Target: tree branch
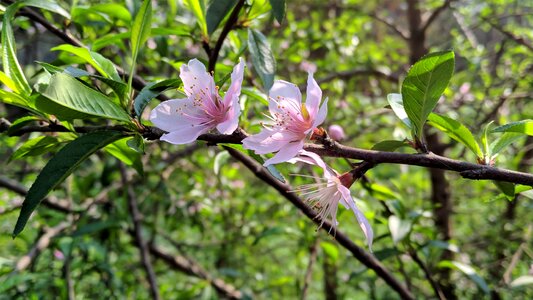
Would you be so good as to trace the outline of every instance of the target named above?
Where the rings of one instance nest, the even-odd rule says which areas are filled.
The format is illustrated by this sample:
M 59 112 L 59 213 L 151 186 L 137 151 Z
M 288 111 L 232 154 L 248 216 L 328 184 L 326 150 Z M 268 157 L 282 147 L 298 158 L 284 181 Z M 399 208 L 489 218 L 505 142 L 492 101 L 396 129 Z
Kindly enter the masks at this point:
M 224 149 L 228 151 L 232 157 L 243 163 L 255 176 L 274 188 L 284 197 L 288 200 L 310 219 L 317 224 L 322 224 L 321 229 L 334 237 L 338 243 L 351 252 L 353 256 L 366 266 L 371 269 L 399 294 L 404 299 L 414 299 L 413 295 L 373 256 L 365 251 L 354 243 L 342 232 L 338 229 L 334 230 L 331 223 L 318 218 L 318 214 L 310 207 L 298 196 L 292 191 L 294 190 L 290 185 L 281 182 L 270 174 L 266 169 L 252 158 L 232 148 L 224 146 Z
M 445 0 L 443 4 L 439 7 L 433 11 L 433 12 L 423 25 L 421 30 L 424 32 L 426 32 L 430 25 L 435 21 L 437 17 L 449 7 L 452 1 L 453 0 Z
M 128 204 L 128 208 L 133 222 L 134 239 L 136 244 L 139 249 L 142 263 L 147 275 L 150 288 L 151 298 L 156 300 L 161 299 L 159 293 L 155 272 L 151 263 L 147 244 L 142 235 L 142 225 L 141 227 L 142 216 L 138 207 L 135 193 L 131 184 L 128 180 L 127 172 L 126 169 L 122 163 L 119 164 L 122 184 L 126 189 L 126 196 Z

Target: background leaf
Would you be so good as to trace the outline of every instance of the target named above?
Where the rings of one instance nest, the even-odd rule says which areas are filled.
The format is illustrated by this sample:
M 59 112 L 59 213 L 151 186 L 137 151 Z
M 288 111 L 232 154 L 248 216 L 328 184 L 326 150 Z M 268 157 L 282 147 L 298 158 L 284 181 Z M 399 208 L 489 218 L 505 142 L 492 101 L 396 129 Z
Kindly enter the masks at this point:
M 405 110 L 412 124 L 416 136 L 420 137 L 424 123 L 431 112 L 435 107 L 440 97 L 448 85 L 454 70 L 454 53 L 451 51 L 445 51 L 428 54 L 421 59 L 412 66 L 403 82 L 401 90 Z
M 276 63 L 270 47 L 270 45 L 263 34 L 257 30 L 249 29 L 248 32 L 248 44 L 250 53 L 252 57 L 253 65 L 254 69 L 262 80 L 265 91 L 269 91 L 273 84 L 276 66 Z
M 84 135 L 68 144 L 64 147 L 50 160 L 39 174 L 37 178 L 29 190 L 24 201 L 12 235 L 17 236 L 24 228 L 31 214 L 46 195 L 59 184 L 65 180 L 77 167 L 84 160 L 99 149 L 116 140 L 124 136 L 122 133 L 114 131 L 99 131 Z
M 152 99 L 156 97 L 163 92 L 169 89 L 175 89 L 179 87 L 182 83 L 180 79 L 168 79 L 159 82 L 155 82 L 147 84 L 139 93 L 136 97 L 134 101 L 134 109 L 137 116 L 140 120 L 142 113 L 148 104 Z
M 225 17 L 230 12 L 237 2 L 237 0 L 217 0 L 211 2 L 207 9 L 206 17 L 207 29 L 209 36 L 214 32 Z
M 185 0 L 185 2 L 188 6 L 191 11 L 193 12 L 197 19 L 197 22 L 200 27 L 202 34 L 207 37 L 208 33 L 206 19 L 205 4 L 204 0 Z
M 396 93 L 392 93 L 387 95 L 387 100 L 392 109 L 395 114 L 407 127 L 411 129 L 412 127 L 411 121 L 409 119 L 405 110 L 403 102 L 402 95 Z
M 509 132 L 520 133 L 533 136 L 533 120 L 523 120 L 521 121 L 515 122 L 500 126 L 493 129 L 492 132 Z
M 271 4 L 273 13 L 277 21 L 281 24 L 285 16 L 286 6 L 286 1 L 284 0 L 269 0 L 270 4 Z

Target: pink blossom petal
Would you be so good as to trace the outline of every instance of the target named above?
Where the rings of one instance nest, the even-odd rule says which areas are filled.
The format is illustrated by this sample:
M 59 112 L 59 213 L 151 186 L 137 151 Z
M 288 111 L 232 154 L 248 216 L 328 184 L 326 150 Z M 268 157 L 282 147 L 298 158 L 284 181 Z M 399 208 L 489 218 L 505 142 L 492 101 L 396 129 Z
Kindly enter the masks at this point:
M 296 156 L 300 150 L 302 150 L 304 144 L 303 140 L 299 140 L 297 141 L 291 142 L 283 146 L 278 152 L 275 156 L 265 161 L 264 166 L 266 166 L 283 162 L 285 162 Z
M 301 94 L 297 86 L 289 82 L 281 80 L 276 80 L 273 85 L 269 92 L 269 109 L 272 116 L 274 116 L 277 114 L 283 114 L 287 112 L 287 110 L 291 111 L 294 115 L 300 113 L 301 109 Z
M 230 107 L 227 112 L 226 120 L 218 124 L 216 127 L 219 132 L 223 134 L 231 134 L 237 129 L 239 120 L 240 112 L 240 107 L 238 101 L 237 104 Z
M 275 130 L 269 128 L 265 128 L 259 133 L 248 137 L 243 140 L 243 145 L 245 149 L 254 150 L 257 154 L 261 154 L 272 153 L 280 150 L 284 146 L 293 141 L 301 139 L 300 137 L 291 132 L 287 131 L 283 131 Z
M 157 127 L 168 132 L 178 130 L 185 126 L 190 126 L 191 122 L 191 117 L 193 117 L 196 122 L 194 123 L 201 123 L 202 118 L 198 114 L 198 113 L 190 110 L 193 108 L 193 99 L 172 99 L 161 103 L 151 111 L 150 120 Z
M 351 196 L 349 198 L 345 198 L 343 193 L 343 195 L 344 199 L 350 207 L 350 208 L 353 212 L 365 236 L 366 240 L 368 246 L 370 251 L 372 251 L 373 233 L 372 227 L 371 226 L 367 219 L 364 215 L 358 208 L 355 203 L 355 202 Z
M 217 94 L 213 77 L 207 73 L 206 69 L 203 63 L 196 59 L 192 59 L 187 64 L 183 64 L 180 69 L 180 77 L 182 80 L 184 86 L 184 90 L 187 96 L 199 96 L 199 95 L 207 97 L 212 99 L 213 104 L 215 99 L 213 97 Z
M 211 129 L 212 127 L 208 125 L 196 125 L 192 124 L 185 128 L 181 128 L 181 130 L 177 131 L 173 131 L 167 134 L 161 136 L 160 140 L 168 142 L 172 144 L 185 144 L 190 143 L 196 140 L 200 135 L 205 133 Z
M 224 97 L 223 103 L 227 106 L 238 104 L 238 99 L 240 95 L 243 78 L 245 64 L 242 58 L 239 58 L 239 62 L 234 68 L 231 75 L 231 84 Z
M 313 73 L 310 72 L 308 75 L 306 103 L 305 104 L 308 111 L 311 119 L 315 119 L 319 110 L 319 106 L 322 98 L 322 91 L 313 77 Z
M 315 128 L 322 124 L 324 121 L 327 115 L 328 110 L 327 106 L 328 102 L 328 98 L 326 98 L 321 106 L 319 111 L 313 123 L 313 126 L 311 127 Z
M 328 179 L 333 176 L 337 176 L 336 172 L 327 165 L 318 154 L 304 150 L 300 150 L 297 156 L 287 161 L 287 162 L 292 163 L 301 162 L 309 164 L 318 166 L 323 169 L 325 178 Z

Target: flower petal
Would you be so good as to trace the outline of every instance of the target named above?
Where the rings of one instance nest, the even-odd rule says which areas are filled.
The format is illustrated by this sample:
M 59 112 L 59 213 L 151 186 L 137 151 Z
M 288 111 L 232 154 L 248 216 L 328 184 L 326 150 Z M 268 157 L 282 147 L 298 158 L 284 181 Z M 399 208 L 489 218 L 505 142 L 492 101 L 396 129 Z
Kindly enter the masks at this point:
M 302 149 L 304 144 L 303 140 L 299 140 L 297 141 L 291 142 L 283 146 L 278 152 L 275 156 L 265 161 L 264 166 L 266 166 L 283 162 L 285 162 L 296 156 L 301 149 Z
M 196 96 L 212 98 L 211 100 L 214 103 L 215 98 L 213 98 L 217 93 L 213 77 L 207 73 L 206 69 L 203 63 L 196 59 L 192 59 L 187 64 L 183 64 L 180 69 L 180 77 L 184 85 L 184 90 L 187 96 Z
M 226 113 L 226 118 L 224 122 L 219 123 L 216 127 L 219 132 L 223 134 L 230 134 L 234 132 L 237 128 L 238 127 L 239 117 L 241 112 L 239 103 L 238 102 L 238 97 L 236 97 L 237 99 L 235 104 L 231 105 Z
M 274 116 L 277 114 L 284 114 L 288 111 L 292 112 L 295 115 L 300 113 L 301 109 L 301 94 L 297 86 L 289 82 L 281 80 L 276 80 L 273 85 L 269 92 L 269 109 L 272 116 Z
M 272 153 L 280 150 L 284 146 L 293 141 L 301 139 L 296 135 L 289 131 L 280 130 L 276 130 L 269 128 L 265 128 L 259 133 L 248 137 L 243 140 L 243 148 L 253 150 L 258 154 Z
M 192 99 L 173 99 L 162 102 L 151 111 L 150 120 L 156 127 L 169 132 L 179 130 L 184 127 L 193 123 L 196 124 L 201 123 L 203 120 L 201 112 L 197 112 L 194 108 Z
M 305 104 L 311 119 L 314 120 L 316 117 L 318 112 L 322 96 L 322 91 L 313 77 L 313 73 L 309 72 L 308 77 L 307 83 L 306 102 Z
M 210 126 L 202 125 L 194 126 L 196 125 L 188 125 L 190 126 L 179 131 L 175 131 L 165 134 L 161 136 L 160 140 L 165 141 L 172 144 L 186 144 L 195 141 L 201 134 L 205 133 L 211 129 Z
M 243 59 L 239 57 L 239 62 L 234 68 L 231 75 L 231 84 L 224 97 L 223 103 L 227 106 L 238 104 L 238 99 L 240 95 L 243 78 L 245 64 Z
M 369 222 L 362 212 L 360 211 L 355 203 L 354 199 L 350 196 L 349 200 L 345 198 L 344 200 L 346 201 L 350 208 L 353 212 L 365 236 L 366 240 L 368 246 L 370 251 L 372 252 L 373 232 L 372 228 Z
M 314 119 L 312 128 L 316 128 L 317 127 L 323 123 L 327 115 L 328 108 L 327 107 L 328 102 L 328 98 L 326 98 L 321 106 L 315 119 Z

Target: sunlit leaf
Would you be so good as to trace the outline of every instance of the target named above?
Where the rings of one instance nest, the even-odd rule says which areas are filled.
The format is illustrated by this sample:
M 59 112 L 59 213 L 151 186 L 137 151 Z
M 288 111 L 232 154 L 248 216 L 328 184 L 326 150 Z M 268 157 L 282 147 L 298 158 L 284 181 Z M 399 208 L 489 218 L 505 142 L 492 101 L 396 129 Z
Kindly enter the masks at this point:
M 479 158 L 483 158 L 483 153 L 480 147 L 475 138 L 469 129 L 460 122 L 448 117 L 439 114 L 431 113 L 428 118 L 428 124 L 434 127 L 447 134 L 451 138 L 463 144 L 469 149 Z
M 207 37 L 208 33 L 206 19 L 205 4 L 204 0 L 185 0 L 185 2 L 196 17 L 197 18 L 197 22 L 200 28 L 203 35 Z
M 529 135 L 533 135 L 533 120 L 524 120 L 516 122 L 515 122 L 500 126 L 493 129 L 492 132 L 508 132 L 519 133 Z
M 460 262 L 454 261 L 442 261 L 438 263 L 438 267 L 455 269 L 460 271 L 463 273 L 479 287 L 485 294 L 489 294 L 490 290 L 487 284 L 483 278 L 478 275 L 474 268 L 469 265 Z
M 401 90 L 405 110 L 413 126 L 414 133 L 418 138 L 421 135 L 423 126 L 429 115 L 435 107 L 439 99 L 448 85 L 454 70 L 455 59 L 453 51 L 446 51 L 428 54 L 421 59 L 412 66 L 403 82 Z
M 150 101 L 166 90 L 178 88 L 182 83 L 180 79 L 169 79 L 158 82 L 148 83 L 139 93 L 136 97 L 134 101 L 134 109 L 136 114 L 139 119 L 142 115 L 142 113 Z
M 11 155 L 10 160 L 13 160 L 29 156 L 34 156 L 53 151 L 55 149 L 60 146 L 59 142 L 55 137 L 49 136 L 39 136 L 41 137 L 34 138 L 27 141 L 21 146 Z
M 408 117 L 404 107 L 402 96 L 401 94 L 393 93 L 387 95 L 387 100 L 392 109 L 395 114 L 408 128 L 412 128 L 412 125 Z

